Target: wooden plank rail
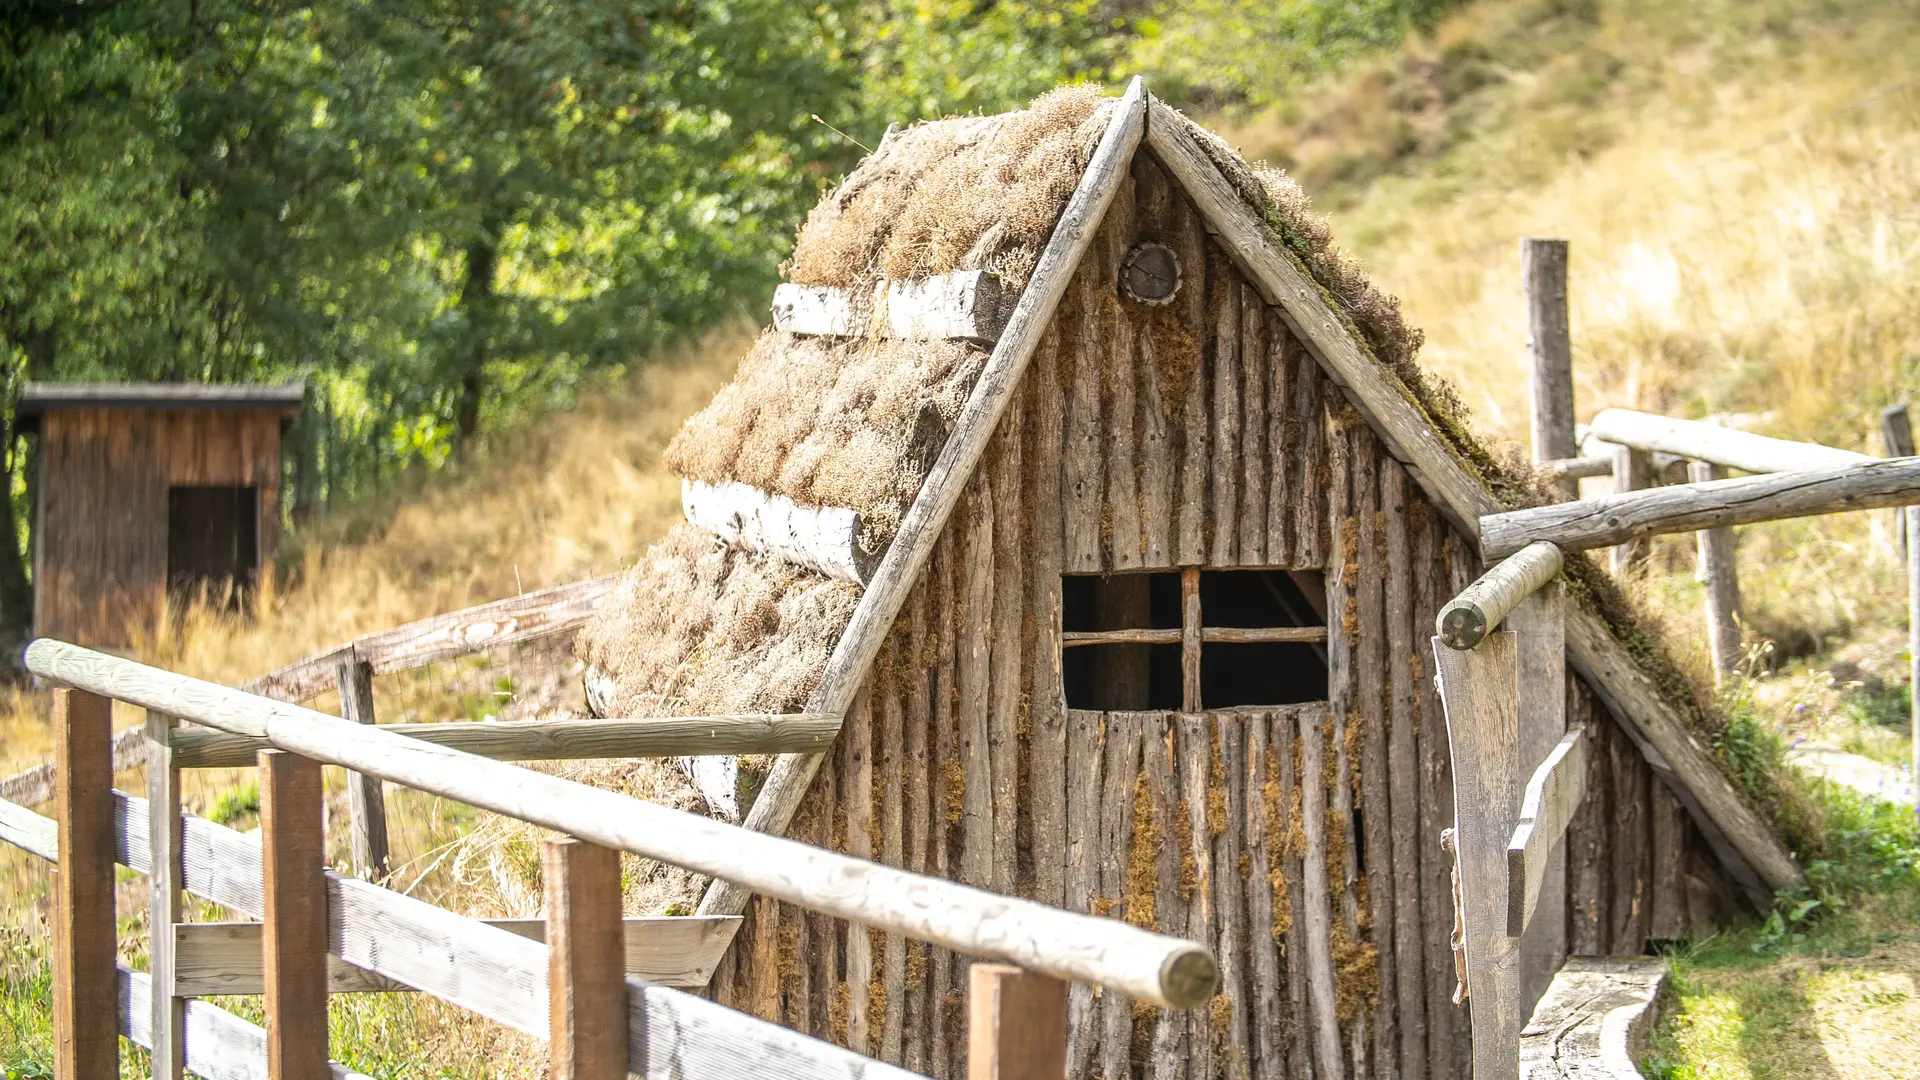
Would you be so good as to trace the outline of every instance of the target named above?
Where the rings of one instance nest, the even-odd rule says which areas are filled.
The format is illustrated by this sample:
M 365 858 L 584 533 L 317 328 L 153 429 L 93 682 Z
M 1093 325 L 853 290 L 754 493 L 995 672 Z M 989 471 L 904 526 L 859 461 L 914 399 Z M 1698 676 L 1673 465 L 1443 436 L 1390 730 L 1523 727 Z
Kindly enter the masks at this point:
M 626 719 L 419 723 L 381 725 L 381 730 L 497 760 L 551 760 L 753 754 L 819 751 L 831 746 L 842 724 L 839 716 L 820 713 L 754 714 Z M 176 729 L 173 740 L 176 768 L 227 768 L 251 765 L 257 752 L 269 746 L 265 738 L 202 728 Z
M 1523 600 L 1558 575 L 1563 565 L 1562 552 L 1552 543 L 1533 543 L 1491 569 L 1443 607 L 1436 620 L 1436 631 L 1441 641 L 1455 650 L 1473 648 Z
M 1058 977 L 1095 983 L 1154 1004 L 1187 1008 L 1210 998 L 1219 976 L 1212 954 L 1201 946 L 1134 928 L 1116 920 L 1079 915 L 881 866 L 488 759 L 73 646 L 43 639 L 27 649 L 28 669 L 49 679 L 232 732 L 263 736 L 277 748 L 430 792 L 607 846 L 739 883 L 749 889 L 811 909 Z
M 265 1029 L 210 1003 L 190 1000 L 182 1003 L 185 1069 L 195 1075 L 220 1080 L 275 1080 L 269 1073 L 266 1050 L 267 1036 Z M 116 968 L 117 1014 L 119 1033 L 138 1046 L 151 1050 L 153 998 L 150 975 L 120 967 Z M 336 1062 L 328 1062 L 330 1080 L 373 1080 Z
M 1547 541 L 1567 550 L 1585 550 L 1660 535 L 1789 518 L 1920 504 L 1920 458 L 1865 459 L 1861 463 L 1651 489 L 1484 516 L 1480 523 L 1483 550 L 1487 558 L 1506 558 L 1531 543 Z
M 1842 467 L 1876 459 L 1864 454 L 1816 444 L 1772 438 L 1704 422 L 1681 419 L 1623 409 L 1605 409 L 1595 416 L 1588 428 L 1590 438 L 1646 452 L 1661 452 L 1756 474 Z
M 1517 936 L 1523 932 L 1539 903 L 1549 857 L 1565 835 L 1574 811 L 1584 798 L 1587 775 L 1587 746 L 1583 730 L 1577 727 L 1568 733 L 1533 773 L 1524 790 L 1518 822 L 1507 845 L 1508 910 L 1507 933 Z
M 1545 460 L 1537 463 L 1536 468 L 1550 480 L 1559 481 L 1576 481 L 1580 479 L 1595 478 L 1612 475 L 1615 463 L 1611 457 L 1570 457 Z
M 241 689 L 288 702 L 305 701 L 334 688 L 336 665 L 357 659 L 371 665 L 374 674 L 387 674 L 496 647 L 518 644 L 579 629 L 617 585 L 622 575 L 616 573 L 528 593 L 432 617 L 355 638 L 349 642 L 290 664 L 244 684 Z

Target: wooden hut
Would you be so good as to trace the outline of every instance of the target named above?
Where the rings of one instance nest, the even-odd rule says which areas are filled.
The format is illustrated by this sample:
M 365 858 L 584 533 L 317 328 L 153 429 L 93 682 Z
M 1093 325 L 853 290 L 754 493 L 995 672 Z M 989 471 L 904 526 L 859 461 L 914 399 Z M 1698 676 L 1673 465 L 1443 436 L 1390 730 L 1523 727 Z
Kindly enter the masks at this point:
M 1453 400 L 1412 362 L 1419 336 L 1337 250 L 1285 176 L 1251 168 L 1223 143 L 1136 89 L 1118 104 L 1081 87 L 1055 91 L 1020 113 L 933 121 L 896 131 L 811 213 L 775 301 L 774 320 L 728 387 L 686 425 L 667 456 L 684 480 L 686 522 L 646 554 L 580 638 L 590 704 L 604 716 L 848 709 L 834 750 L 698 777 L 715 811 L 853 855 L 1192 937 L 1215 948 L 1225 979 L 1210 1007 L 1176 1015 L 1076 987 L 1070 1000 L 1070 1077 L 1465 1076 L 1470 1025 L 1453 998 L 1450 757 L 1428 644 L 1440 606 L 1480 573 L 1476 515 L 1525 494 L 1466 433 Z M 1568 602 L 1568 719 L 1592 727 L 1590 791 L 1571 829 L 1553 955 L 1634 952 L 1703 933 L 1763 890 L 1748 851 L 1778 851 L 1684 726 L 1699 706 L 1640 664 L 1587 602 Z M 712 986 L 720 1001 L 941 1078 L 963 1073 L 966 959 L 715 885 L 701 910 L 750 914 Z M 1145 109 L 1144 137 L 1111 149 L 1128 109 Z
M 273 559 L 278 537 L 282 435 L 304 401 L 303 385 L 107 384 L 30 384 L 17 402 L 16 429 L 37 437 L 33 555 L 35 593 L 34 634 L 97 647 L 124 648 L 164 610 L 167 594 L 236 600 Z

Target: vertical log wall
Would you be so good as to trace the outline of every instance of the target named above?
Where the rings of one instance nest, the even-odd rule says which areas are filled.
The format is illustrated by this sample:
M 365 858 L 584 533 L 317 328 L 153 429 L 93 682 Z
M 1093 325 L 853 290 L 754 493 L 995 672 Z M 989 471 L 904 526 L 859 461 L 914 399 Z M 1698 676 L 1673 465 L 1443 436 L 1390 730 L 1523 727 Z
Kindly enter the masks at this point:
M 1453 817 L 1447 738 L 1431 674 L 1429 637 L 1438 608 L 1478 573 L 1466 547 L 1206 233 L 1192 208 L 1143 153 L 1031 366 L 1022 394 L 966 492 L 792 831 L 822 846 L 1208 942 L 1219 955 L 1226 983 L 1209 1007 L 1178 1015 L 1075 986 L 1069 996 L 1069 1077 L 1456 1077 L 1467 1072 L 1467 1012 L 1454 1006 L 1449 865 L 1438 838 Z M 1319 568 L 1327 580 L 1330 684 L 1327 703 L 1195 713 L 1068 711 L 1060 687 L 1061 574 L 1185 566 Z M 963 1076 L 966 958 L 761 899 L 713 983 L 719 1001 L 941 1078 Z M 1589 722 L 1598 739 L 1587 803 L 1570 832 L 1569 939 L 1574 952 L 1629 952 L 1715 924 L 1731 891 L 1672 799 L 1578 681 L 1570 681 L 1569 723 Z M 1115 295 L 1118 262 L 1137 240 L 1164 241 L 1179 254 L 1184 280 L 1172 304 L 1152 308 Z

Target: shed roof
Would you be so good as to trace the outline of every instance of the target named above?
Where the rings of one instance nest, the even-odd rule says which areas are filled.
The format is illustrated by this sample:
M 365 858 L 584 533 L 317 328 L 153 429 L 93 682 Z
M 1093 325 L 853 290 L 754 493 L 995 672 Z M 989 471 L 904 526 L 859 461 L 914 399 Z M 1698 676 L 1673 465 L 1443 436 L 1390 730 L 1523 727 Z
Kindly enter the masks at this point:
M 16 416 L 26 418 L 61 409 L 129 409 L 182 411 L 272 411 L 290 414 L 298 411 L 305 399 L 305 386 L 301 383 L 262 384 L 50 382 L 29 382 L 24 389 L 16 407 Z

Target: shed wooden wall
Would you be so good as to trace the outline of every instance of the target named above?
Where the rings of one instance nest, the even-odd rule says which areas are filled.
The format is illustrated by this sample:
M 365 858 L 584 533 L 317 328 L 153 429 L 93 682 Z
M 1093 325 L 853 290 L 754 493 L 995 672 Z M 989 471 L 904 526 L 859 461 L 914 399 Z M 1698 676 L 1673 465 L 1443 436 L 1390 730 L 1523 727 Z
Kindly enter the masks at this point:
M 41 419 L 39 499 L 35 545 L 35 634 L 114 649 L 131 645 L 133 627 L 150 627 L 164 603 L 167 570 L 168 488 L 174 485 L 253 485 L 259 490 L 259 566 L 268 567 L 277 547 L 281 416 L 263 411 L 96 409 L 50 409 Z
M 1439 607 L 1478 573 L 1461 541 L 1201 228 L 1195 214 L 1144 153 L 1033 361 L 1024 386 L 964 496 L 791 832 L 799 839 L 880 861 L 1208 942 L 1221 959 L 1226 985 L 1210 1007 L 1178 1016 L 1077 987 L 1071 996 L 1070 1077 L 1466 1076 L 1467 1014 L 1452 1004 L 1450 863 L 1438 838 L 1452 818 L 1450 762 L 1426 644 Z M 1060 573 L 1189 565 L 1322 568 L 1328 588 L 1330 687 L 1327 703 L 1194 714 L 1068 711 L 1060 687 Z M 712 986 L 719 1001 L 940 1078 L 964 1075 L 966 958 L 759 898 Z M 1569 938 L 1576 951 L 1629 951 L 1709 925 L 1732 893 L 1679 809 L 1575 678 L 1569 722 L 1593 721 L 1597 736 L 1592 792 L 1570 834 Z M 1181 253 L 1187 277 L 1173 306 L 1152 309 L 1115 297 L 1116 263 L 1137 239 L 1162 239 Z

